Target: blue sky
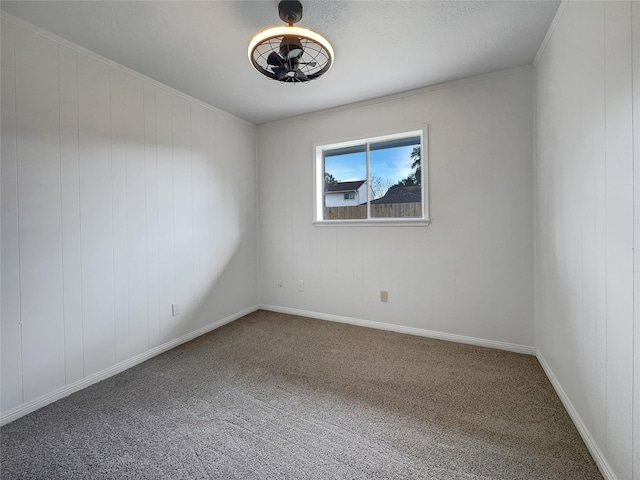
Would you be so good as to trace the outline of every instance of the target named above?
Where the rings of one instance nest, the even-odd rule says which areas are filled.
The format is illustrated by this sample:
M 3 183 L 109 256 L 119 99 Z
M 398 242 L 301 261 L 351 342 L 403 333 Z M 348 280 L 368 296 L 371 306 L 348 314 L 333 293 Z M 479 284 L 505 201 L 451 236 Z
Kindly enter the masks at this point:
M 413 171 L 411 168 L 412 161 L 410 157 L 413 146 L 407 146 L 370 151 L 370 161 L 371 175 L 380 177 L 384 180 L 387 179 L 393 184 L 400 180 L 405 178 Z M 325 171 L 330 173 L 339 181 L 343 181 L 363 180 L 366 176 L 366 154 L 363 152 L 337 156 L 332 156 L 325 158 Z

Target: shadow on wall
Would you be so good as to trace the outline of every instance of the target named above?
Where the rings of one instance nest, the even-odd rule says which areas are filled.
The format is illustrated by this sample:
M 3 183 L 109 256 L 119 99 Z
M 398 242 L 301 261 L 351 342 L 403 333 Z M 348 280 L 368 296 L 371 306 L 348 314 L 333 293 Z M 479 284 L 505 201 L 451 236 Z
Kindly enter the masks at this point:
M 248 183 L 238 174 L 237 165 L 221 162 L 217 155 L 216 146 L 212 144 L 203 149 L 181 149 L 174 146 L 158 146 L 156 153 L 156 185 L 151 187 L 151 193 L 158 197 L 157 212 L 151 212 L 146 221 L 126 231 L 126 244 L 142 239 L 149 245 L 155 242 L 157 233 L 157 250 L 149 249 L 143 253 L 147 258 L 136 262 L 137 269 L 129 268 L 126 278 L 129 291 L 128 308 L 115 313 L 115 323 L 125 323 L 129 326 L 146 323 L 149 331 L 149 340 L 145 350 L 178 338 L 247 307 L 242 287 L 246 281 L 233 267 L 238 266 L 243 272 L 242 258 L 251 257 L 247 252 L 240 253 L 241 248 L 251 248 L 247 235 L 246 207 L 254 202 L 241 197 L 250 191 L 241 185 Z M 131 308 L 131 294 L 135 289 L 132 281 L 139 281 L 138 290 L 147 292 L 148 304 L 136 310 Z M 129 357 L 142 352 L 129 348 Z M 126 258 L 130 265 L 136 260 L 129 254 Z M 173 305 L 178 305 L 179 314 L 173 315 Z M 157 304 L 157 318 L 154 318 L 153 302 Z
M 23 353 L 23 363 L 12 367 L 21 369 L 22 385 L 5 386 L 16 389 L 15 401 L 7 402 L 9 409 L 35 400 L 239 311 L 257 302 L 242 272 L 255 275 L 255 245 L 247 238 L 254 198 L 238 162 L 220 162 L 214 151 L 159 146 L 150 153 L 148 146 L 128 144 L 110 157 L 103 154 L 109 145 L 92 138 L 92 145 L 101 151 L 99 161 L 113 174 L 96 176 L 91 153 L 78 155 L 76 185 L 69 188 L 63 184 L 58 198 L 76 193 L 77 209 L 73 218 L 58 206 L 34 213 L 39 200 L 28 210 L 21 210 L 20 243 L 30 246 L 22 249 L 21 284 L 26 291 L 21 300 L 22 319 L 25 326 L 16 339 Z M 44 317 L 31 308 L 41 283 L 32 278 L 35 271 L 46 278 L 48 292 L 44 302 L 52 307 L 47 328 L 38 328 Z M 18 174 L 37 178 L 38 173 L 33 162 L 18 162 Z M 50 243 L 53 229 L 63 238 L 62 244 Z M 62 247 L 75 241 L 79 247 L 69 255 Z M 19 185 L 18 196 L 33 195 L 32 190 Z M 172 316 L 172 304 L 180 304 L 180 315 Z M 45 384 L 40 380 L 44 374 L 52 380 Z M 61 166 L 58 162 L 56 176 L 59 180 Z M 3 318 L 7 324 L 17 319 Z M 49 169 L 54 161 L 47 159 Z
M 225 281 L 234 279 L 228 271 L 230 264 L 240 264 L 237 256 L 247 229 L 243 216 L 243 203 L 240 179 L 232 172 L 211 161 L 205 152 L 192 152 L 191 187 L 181 192 L 190 214 L 179 220 L 180 213 L 175 211 L 174 229 L 173 262 L 174 270 L 164 279 L 167 283 L 166 296 L 159 295 L 160 344 L 174 339 L 237 311 L 229 311 L 229 305 L 243 303 L 235 301 L 241 289 L 237 284 L 226 285 Z M 217 291 L 225 292 L 214 305 L 207 299 Z M 180 315 L 172 316 L 172 304 L 179 304 Z M 177 205 L 181 199 L 175 199 Z

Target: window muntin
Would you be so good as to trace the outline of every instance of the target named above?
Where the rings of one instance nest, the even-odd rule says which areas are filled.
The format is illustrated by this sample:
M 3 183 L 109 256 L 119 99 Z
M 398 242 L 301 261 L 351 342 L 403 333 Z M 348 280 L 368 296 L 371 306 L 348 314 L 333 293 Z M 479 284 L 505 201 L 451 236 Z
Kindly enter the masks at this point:
M 425 129 L 386 136 L 315 146 L 316 160 L 315 221 L 321 223 L 398 223 L 399 221 L 413 223 L 428 221 L 426 171 Z M 341 204 L 336 203 L 334 199 L 336 191 L 340 191 Z M 347 199 L 347 189 L 354 190 L 354 199 Z

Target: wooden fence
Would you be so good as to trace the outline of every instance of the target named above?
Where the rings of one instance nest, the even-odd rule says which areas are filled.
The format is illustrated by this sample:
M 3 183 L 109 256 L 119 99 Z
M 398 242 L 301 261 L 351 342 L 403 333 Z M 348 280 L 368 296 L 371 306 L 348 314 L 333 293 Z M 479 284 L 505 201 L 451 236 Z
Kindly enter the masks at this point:
M 422 205 L 420 201 L 415 203 L 374 204 L 371 204 L 371 218 L 413 218 L 420 217 L 422 213 Z M 325 220 L 336 220 L 363 219 L 367 219 L 367 211 L 366 204 L 365 205 L 337 207 L 325 207 Z

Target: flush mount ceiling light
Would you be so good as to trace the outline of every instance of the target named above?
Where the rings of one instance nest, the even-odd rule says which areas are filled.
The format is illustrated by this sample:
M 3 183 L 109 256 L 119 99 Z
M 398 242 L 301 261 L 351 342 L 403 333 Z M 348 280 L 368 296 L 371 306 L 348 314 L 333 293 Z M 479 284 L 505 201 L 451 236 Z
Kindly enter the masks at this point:
M 334 56 L 333 48 L 324 37 L 308 29 L 292 26 L 302 18 L 302 5 L 298 0 L 290 1 L 284 0 L 279 3 L 278 9 L 280 18 L 289 25 L 270 28 L 255 35 L 248 46 L 248 57 L 254 68 L 267 77 L 285 83 L 293 83 L 306 82 L 320 77 L 331 68 Z

